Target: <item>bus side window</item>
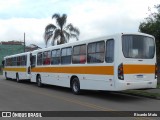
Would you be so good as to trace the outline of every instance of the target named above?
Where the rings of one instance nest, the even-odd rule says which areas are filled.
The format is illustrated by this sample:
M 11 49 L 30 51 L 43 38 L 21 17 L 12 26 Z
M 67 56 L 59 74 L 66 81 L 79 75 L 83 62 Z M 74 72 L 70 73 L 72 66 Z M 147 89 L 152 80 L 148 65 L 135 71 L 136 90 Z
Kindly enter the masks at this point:
M 52 50 L 51 55 L 52 56 L 51 59 L 51 64 L 54 65 L 61 63 L 60 62 L 60 49 L 55 49 L 57 50 Z
M 49 65 L 50 63 L 50 59 L 51 55 L 50 51 L 45 51 L 43 54 L 43 65 Z
M 61 64 L 70 64 L 71 63 L 71 59 L 72 49 L 71 47 L 66 47 L 68 48 L 62 48 L 61 51 Z
M 23 56 L 21 56 L 21 66 L 26 66 L 27 56 L 25 55 Z
M 79 46 L 75 46 L 74 45 L 73 50 L 72 63 L 75 64 L 84 64 L 86 61 L 86 45 L 77 45 Z
M 20 66 L 21 62 L 21 57 L 19 55 L 17 58 L 17 66 Z
M 42 59 L 43 61 L 42 57 L 42 53 L 41 52 L 37 54 L 37 65 L 42 65 Z
M 104 62 L 104 58 L 105 46 L 104 41 L 100 41 L 100 42 L 89 43 L 88 46 L 87 61 L 89 63 L 103 63 Z
M 8 57 L 5 61 L 5 66 L 8 66 Z
M 114 60 L 114 40 L 112 39 L 108 40 L 107 39 L 106 46 L 106 54 L 105 59 L 107 63 L 112 63 Z
M 12 62 L 13 66 L 17 66 L 17 57 L 14 57 Z
M 35 55 L 31 57 L 31 67 L 35 67 L 36 63 L 36 56 Z

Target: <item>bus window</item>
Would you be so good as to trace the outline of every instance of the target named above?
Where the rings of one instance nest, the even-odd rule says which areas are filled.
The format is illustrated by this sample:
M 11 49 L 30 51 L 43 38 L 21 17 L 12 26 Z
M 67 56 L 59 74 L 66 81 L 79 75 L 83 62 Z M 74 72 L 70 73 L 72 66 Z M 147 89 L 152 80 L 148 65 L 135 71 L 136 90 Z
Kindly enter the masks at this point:
M 43 54 L 43 65 L 49 65 L 50 63 L 50 59 L 51 55 L 50 51 L 45 51 Z
M 112 40 L 107 40 L 106 45 L 106 54 L 105 59 L 107 63 L 112 63 L 114 60 L 114 40 L 110 39 Z
M 8 57 L 6 60 L 5 66 L 8 66 Z
M 42 65 L 42 53 L 41 52 L 37 54 L 37 65 Z
M 14 57 L 14 66 L 17 66 L 17 57 Z
M 73 50 L 72 63 L 74 64 L 85 63 L 86 61 L 86 45 L 81 45 L 77 46 L 74 46 Z
M 25 56 L 21 56 L 21 66 L 26 66 L 26 61 L 27 57 L 24 55 Z
M 12 58 L 9 58 L 9 66 L 12 66 Z
M 20 66 L 21 64 L 21 57 L 19 55 L 17 58 L 17 66 Z
M 122 38 L 122 50 L 125 58 L 143 59 L 152 59 L 154 57 L 155 51 L 155 46 L 154 39 L 150 37 L 138 35 L 123 35 Z
M 35 55 L 31 57 L 31 66 L 32 68 L 35 67 L 36 63 L 36 56 Z
M 57 50 L 52 50 L 51 55 L 52 56 L 51 60 L 51 64 L 56 65 L 54 64 L 59 64 L 60 62 L 60 49 L 55 49 Z
M 71 62 L 71 58 L 72 48 L 70 47 L 65 48 L 61 49 L 61 64 L 70 64 Z
M 90 63 L 103 63 L 104 62 L 104 58 L 105 46 L 104 41 L 100 41 L 100 42 L 89 43 L 88 45 L 88 49 L 87 62 Z

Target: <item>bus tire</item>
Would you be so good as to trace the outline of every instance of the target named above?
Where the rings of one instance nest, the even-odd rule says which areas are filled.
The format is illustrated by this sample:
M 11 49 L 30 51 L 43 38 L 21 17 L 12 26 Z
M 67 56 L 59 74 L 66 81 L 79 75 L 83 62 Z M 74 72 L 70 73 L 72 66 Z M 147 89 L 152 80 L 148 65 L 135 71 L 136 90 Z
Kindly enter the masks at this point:
M 8 80 L 10 79 L 7 77 L 7 72 L 5 72 L 5 79 Z
M 19 74 L 17 73 L 16 75 L 16 79 L 17 83 L 20 83 Z
M 78 78 L 76 77 L 74 78 L 73 79 L 71 83 L 71 88 L 73 93 L 77 95 L 80 94 L 80 83 Z
M 39 74 L 37 77 L 37 85 L 38 87 L 42 87 L 43 85 L 41 82 L 41 78 Z

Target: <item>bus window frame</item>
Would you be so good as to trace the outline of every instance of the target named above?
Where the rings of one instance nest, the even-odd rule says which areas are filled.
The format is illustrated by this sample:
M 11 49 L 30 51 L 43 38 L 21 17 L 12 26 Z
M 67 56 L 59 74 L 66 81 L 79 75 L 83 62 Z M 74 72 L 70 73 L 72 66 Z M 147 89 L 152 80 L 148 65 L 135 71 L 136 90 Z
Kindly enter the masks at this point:
M 100 64 L 105 62 L 105 40 L 101 40 L 97 41 L 88 43 L 87 48 L 87 63 L 90 64 Z M 89 54 L 95 54 L 96 55 L 98 53 L 103 53 L 101 52 L 97 52 L 97 43 L 101 43 L 99 42 L 103 42 L 104 44 L 103 58 L 103 61 L 101 62 L 89 62 L 88 58 L 89 56 Z M 95 48 L 96 46 L 95 51 L 94 53 L 89 53 L 89 46 L 90 44 L 94 44 L 95 43 L 96 44 Z
M 43 53 L 42 62 L 43 65 L 50 65 L 51 63 L 51 51 L 49 49 L 48 51 L 44 51 Z M 45 53 L 47 53 L 47 57 L 46 58 Z
M 85 64 L 87 60 L 87 45 L 85 44 L 79 44 L 81 45 L 77 45 L 73 46 L 72 51 L 72 64 Z M 80 56 L 78 57 L 85 56 L 85 61 L 83 62 L 82 63 L 80 58 L 79 57 L 79 62 L 75 63 L 77 62 L 74 62 L 73 57 L 76 56 Z M 76 47 L 80 47 L 79 52 L 78 54 L 74 54 L 74 48 Z M 85 46 L 85 53 L 81 54 L 81 47 L 84 46 Z
M 51 50 L 51 65 L 59 65 L 61 62 L 61 49 L 59 48 L 60 49 L 55 49 Z M 54 58 L 56 59 L 60 59 L 59 60 L 57 64 L 53 64 L 52 58 L 53 60 Z M 56 56 L 54 56 L 53 58 L 52 53 L 54 50 L 56 52 Z M 57 51 L 59 51 L 59 56 L 57 56 Z
M 73 63 L 72 62 L 72 48 L 73 50 L 72 46 L 67 47 L 61 48 L 60 55 L 60 60 L 62 65 L 69 64 Z M 63 63 L 62 64 L 62 59 L 64 59 L 64 57 L 70 57 L 70 61 L 66 63 L 67 62 Z M 65 49 L 66 49 L 66 53 L 65 56 L 62 56 L 62 50 Z M 70 48 L 71 50 L 71 54 L 69 55 L 67 55 L 67 49 Z
M 108 63 L 113 63 L 115 58 L 114 57 L 115 45 L 115 41 L 112 37 L 112 39 L 107 39 L 105 45 L 106 46 L 105 51 L 105 62 Z M 107 53 L 107 44 L 109 41 L 113 41 L 113 60 L 111 62 L 107 62 L 107 57 L 106 59 L 107 55 L 106 57 Z
M 37 55 L 37 62 L 36 61 L 37 65 L 38 66 L 42 66 L 43 64 L 43 52 L 38 52 Z M 41 55 L 41 59 L 38 59 L 38 55 L 40 54 Z M 41 60 L 40 62 L 38 61 Z M 37 64 L 40 63 L 42 64 Z

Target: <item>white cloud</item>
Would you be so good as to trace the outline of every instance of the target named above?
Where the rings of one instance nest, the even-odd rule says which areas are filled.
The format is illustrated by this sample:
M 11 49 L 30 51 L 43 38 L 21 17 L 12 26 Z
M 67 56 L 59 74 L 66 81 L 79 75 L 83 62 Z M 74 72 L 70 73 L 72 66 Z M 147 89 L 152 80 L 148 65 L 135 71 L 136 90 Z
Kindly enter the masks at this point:
M 0 11 L 9 9 L 10 8 L 17 6 L 20 6 L 21 4 L 21 0 L 1 0 L 0 3 Z
M 81 31 L 81 33 L 80 38 L 85 39 L 87 39 L 91 37 L 95 37 L 97 36 L 111 34 L 119 32 L 136 32 L 138 31 L 138 27 L 140 23 L 144 18 L 148 16 L 147 11 L 148 13 L 148 6 L 153 7 L 156 3 L 157 5 L 158 1 L 148 0 L 136 0 L 132 1 L 126 0 L 114 0 L 111 2 L 107 2 L 103 0 L 98 1 L 88 0 L 82 4 L 78 4 L 74 6 L 76 7 L 71 8 L 71 13 L 69 17 L 69 20 L 76 25 L 78 25 Z
M 152 7 L 157 4 L 158 4 L 159 0 L 114 0 L 110 1 L 110 0 L 84 0 L 79 1 L 71 0 L 67 1 L 57 0 L 49 0 L 47 1 L 41 0 L 37 3 L 30 0 L 13 0 L 6 0 L 0 3 L 0 40 L 6 40 L 4 41 L 15 40 L 23 40 L 23 33 L 26 32 L 26 38 L 27 44 L 32 44 L 30 43 L 36 44 L 42 47 L 45 46 L 43 38 L 43 34 L 45 26 L 49 23 L 53 22 L 51 18 L 51 15 L 58 12 L 62 14 L 65 13 L 68 15 L 68 23 L 73 23 L 73 25 L 79 28 L 81 33 L 80 36 L 80 40 L 82 40 L 99 36 L 111 34 L 119 32 L 137 32 L 138 30 L 139 23 L 144 20 L 144 18 L 148 16 L 148 7 Z M 76 40 L 71 40 L 74 41 Z
M 43 38 L 44 29 L 47 24 L 50 23 L 51 20 L 49 18 L 43 19 L 27 18 L 29 19 L 23 18 L 11 18 L 13 19 L 1 20 L 0 21 L 0 32 L 1 40 L 7 41 L 12 40 L 19 40 L 23 41 L 24 37 L 24 31 L 26 34 L 26 42 L 28 45 L 31 44 L 39 44 L 39 45 L 44 47 L 44 45 L 41 45 L 44 43 Z

